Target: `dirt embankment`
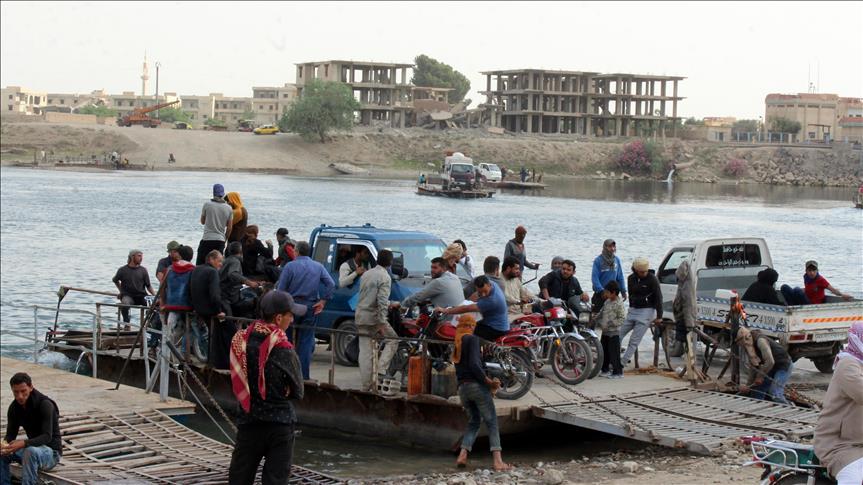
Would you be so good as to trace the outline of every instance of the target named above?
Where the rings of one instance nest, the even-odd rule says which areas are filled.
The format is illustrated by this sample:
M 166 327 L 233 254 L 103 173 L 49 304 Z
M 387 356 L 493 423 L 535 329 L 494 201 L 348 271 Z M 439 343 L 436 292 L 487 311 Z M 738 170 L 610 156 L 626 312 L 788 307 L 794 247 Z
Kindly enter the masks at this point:
M 351 163 L 367 169 L 373 177 L 414 177 L 418 172 L 432 170 L 431 163 L 439 166 L 446 150 L 462 151 L 479 162 L 491 162 L 517 170 L 523 165 L 544 172 L 545 177 L 558 176 L 620 177 L 623 173 L 614 160 L 628 140 L 523 135 L 519 136 L 489 134 L 484 130 L 431 131 L 422 129 L 378 130 L 358 128 L 350 133 L 333 135 L 328 143 L 307 142 L 295 135 L 256 136 L 248 133 L 195 131 L 97 126 L 89 127 L 40 123 L 2 123 L 2 148 L 5 162 L 10 160 L 9 151 L 27 151 L 32 161 L 32 151 L 44 149 L 70 155 L 101 155 L 116 149 L 135 163 L 149 163 L 157 169 L 194 169 L 264 171 L 280 171 L 305 175 L 335 175 L 329 163 Z M 863 151 L 843 147 L 827 148 L 737 146 L 704 142 L 669 139 L 656 142 L 666 163 L 690 165 L 676 173 L 676 180 L 705 182 L 736 181 L 783 184 L 855 186 L 863 179 Z M 733 159 L 741 159 L 745 169 L 740 177 L 725 174 L 726 164 Z M 168 153 L 173 153 L 178 163 L 168 166 Z M 664 178 L 665 173 L 629 175 Z

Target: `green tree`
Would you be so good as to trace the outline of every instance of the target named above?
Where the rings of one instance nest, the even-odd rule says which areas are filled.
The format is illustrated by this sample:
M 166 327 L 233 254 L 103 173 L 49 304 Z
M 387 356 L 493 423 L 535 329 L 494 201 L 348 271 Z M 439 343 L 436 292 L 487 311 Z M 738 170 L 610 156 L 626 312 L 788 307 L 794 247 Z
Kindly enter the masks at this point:
M 438 61 L 425 55 L 420 55 L 415 58 L 415 64 L 414 73 L 411 81 L 415 86 L 428 87 L 452 88 L 448 99 L 452 103 L 457 103 L 463 100 L 470 88 L 470 83 L 467 77 L 455 70 L 449 65 Z
M 801 128 L 801 122 L 795 121 L 782 117 L 774 117 L 769 120 L 770 130 L 774 132 L 796 134 L 800 132 Z
M 283 115 L 278 124 L 281 131 L 298 133 L 306 139 L 319 138 L 321 143 L 325 143 L 327 132 L 333 130 L 349 130 L 353 127 L 354 112 L 360 109 L 360 104 L 354 97 L 351 89 L 347 84 L 329 81 L 314 80 L 304 86 L 300 98 L 294 101 L 288 111 Z
M 697 126 L 701 126 L 705 125 L 703 120 L 699 120 L 693 117 L 690 117 L 685 120 L 685 125 L 689 127 Z
M 117 111 L 100 105 L 88 105 L 77 109 L 77 114 L 82 114 L 95 115 L 99 117 L 114 117 L 117 115 Z
M 241 120 L 255 120 L 256 115 L 252 110 L 248 109 L 247 108 L 242 115 Z
M 732 133 L 754 133 L 759 132 L 759 121 L 750 119 L 745 119 L 741 120 L 737 120 L 732 126 Z
M 211 117 L 204 122 L 205 125 L 210 126 L 226 126 L 226 122 L 218 118 Z
M 166 123 L 183 122 L 191 124 L 191 119 L 189 114 L 185 112 L 178 108 L 164 108 L 159 110 L 158 111 L 158 117 L 161 121 Z

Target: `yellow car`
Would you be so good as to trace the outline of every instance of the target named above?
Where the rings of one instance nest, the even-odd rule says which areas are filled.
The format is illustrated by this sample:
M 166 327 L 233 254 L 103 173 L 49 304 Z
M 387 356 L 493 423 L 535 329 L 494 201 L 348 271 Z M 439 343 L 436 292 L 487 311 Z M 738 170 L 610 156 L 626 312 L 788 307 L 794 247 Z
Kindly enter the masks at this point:
M 278 127 L 271 125 L 264 125 L 253 130 L 254 134 L 258 135 L 267 134 L 275 134 L 279 132 Z

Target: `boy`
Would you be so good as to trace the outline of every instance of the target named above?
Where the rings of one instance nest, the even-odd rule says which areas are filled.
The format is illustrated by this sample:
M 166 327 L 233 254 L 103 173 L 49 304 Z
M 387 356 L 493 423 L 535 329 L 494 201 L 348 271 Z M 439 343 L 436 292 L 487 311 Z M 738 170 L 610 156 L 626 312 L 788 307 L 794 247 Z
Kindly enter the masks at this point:
M 598 318 L 598 324 L 602 330 L 601 343 L 605 357 L 602 366 L 600 375 L 613 379 L 623 378 L 623 371 L 620 353 L 621 348 L 620 339 L 620 329 L 626 319 L 626 312 L 620 297 L 620 288 L 617 280 L 612 280 L 605 285 L 602 295 L 604 302 Z M 613 370 L 609 374 L 609 365 Z

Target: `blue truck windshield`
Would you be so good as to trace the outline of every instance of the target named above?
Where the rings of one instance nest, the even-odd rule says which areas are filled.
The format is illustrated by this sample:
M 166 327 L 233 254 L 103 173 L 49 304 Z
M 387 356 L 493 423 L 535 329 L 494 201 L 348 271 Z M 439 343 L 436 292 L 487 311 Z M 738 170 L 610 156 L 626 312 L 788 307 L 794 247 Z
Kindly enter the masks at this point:
M 404 256 L 404 264 L 410 276 L 430 275 L 430 265 L 433 258 L 442 256 L 446 246 L 442 241 L 427 239 L 425 240 L 387 240 L 379 241 L 379 247 L 383 249 L 388 249 L 394 252 L 401 252 Z M 457 268 L 457 274 L 460 278 L 467 279 L 468 275 L 460 264 Z

